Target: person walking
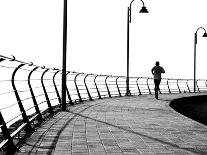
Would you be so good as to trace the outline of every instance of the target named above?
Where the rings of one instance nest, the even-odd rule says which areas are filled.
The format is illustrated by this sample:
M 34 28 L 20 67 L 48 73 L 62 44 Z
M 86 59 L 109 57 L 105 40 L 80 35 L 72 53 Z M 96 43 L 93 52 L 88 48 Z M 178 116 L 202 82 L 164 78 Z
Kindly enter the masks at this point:
M 159 61 L 156 61 L 155 65 L 151 70 L 151 71 L 154 76 L 155 91 L 155 98 L 158 99 L 158 90 L 160 90 L 159 86 L 161 82 L 161 74 L 166 72 L 165 71 L 163 68 L 162 66 L 161 68 Z

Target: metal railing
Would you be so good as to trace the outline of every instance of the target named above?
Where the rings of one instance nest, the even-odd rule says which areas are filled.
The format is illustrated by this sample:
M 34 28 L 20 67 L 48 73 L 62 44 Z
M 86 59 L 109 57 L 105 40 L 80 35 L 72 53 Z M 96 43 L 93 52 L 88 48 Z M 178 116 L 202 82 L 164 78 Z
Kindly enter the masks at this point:
M 27 63 L 22 61 L 16 60 L 13 55 L 11 58 L 0 55 L 0 69 L 1 73 L 0 82 L 0 125 L 1 129 L 0 140 L 0 147 L 2 150 L 6 149 L 15 151 L 17 148 L 14 143 L 14 139 L 21 139 L 25 134 L 33 131 L 35 125 L 43 121 L 46 115 L 52 114 L 54 112 L 54 108 L 59 108 L 61 105 L 61 99 L 60 94 L 61 90 L 61 70 L 53 68 L 47 68 L 44 66 L 38 66 L 31 63 Z M 92 101 L 98 99 L 109 98 L 118 96 L 120 97 L 126 95 L 126 77 L 122 76 L 101 75 L 72 72 L 67 71 L 67 103 L 69 107 L 77 103 L 83 102 L 88 100 Z M 160 93 L 178 93 L 193 92 L 193 79 L 169 79 L 165 78 L 161 80 L 160 89 Z M 129 90 L 131 95 L 154 94 L 154 85 L 153 78 L 145 77 L 129 77 Z M 207 80 L 198 79 L 196 92 L 202 92 L 207 91 Z

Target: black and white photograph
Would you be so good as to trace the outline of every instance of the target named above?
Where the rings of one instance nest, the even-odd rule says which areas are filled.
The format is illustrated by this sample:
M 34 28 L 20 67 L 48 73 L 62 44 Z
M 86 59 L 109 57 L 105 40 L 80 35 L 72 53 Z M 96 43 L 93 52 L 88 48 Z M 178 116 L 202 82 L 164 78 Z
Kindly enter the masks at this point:
M 207 0 L 201 0 L 0 0 L 0 154 L 5 155 L 148 155 L 207 155 L 207 74 L 206 70 L 207 48 Z

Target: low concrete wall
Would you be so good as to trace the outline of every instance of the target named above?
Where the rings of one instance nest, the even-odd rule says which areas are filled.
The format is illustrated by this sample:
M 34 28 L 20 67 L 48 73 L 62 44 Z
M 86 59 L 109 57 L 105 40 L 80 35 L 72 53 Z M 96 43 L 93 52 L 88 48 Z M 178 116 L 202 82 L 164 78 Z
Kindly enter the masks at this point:
M 198 96 L 194 96 L 186 97 L 175 99 L 172 102 L 171 100 L 170 107 L 171 107 L 176 111 L 194 120 L 203 124 L 207 125 L 207 95 L 200 95 Z

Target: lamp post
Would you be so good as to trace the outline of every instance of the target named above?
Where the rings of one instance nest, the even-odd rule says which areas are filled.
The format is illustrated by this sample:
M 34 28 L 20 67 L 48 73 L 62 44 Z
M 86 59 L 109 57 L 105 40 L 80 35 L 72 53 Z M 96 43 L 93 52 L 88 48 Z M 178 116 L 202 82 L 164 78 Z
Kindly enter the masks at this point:
M 133 4 L 134 0 L 132 0 L 129 7 L 128 6 L 127 13 L 127 72 L 126 87 L 126 96 L 129 96 L 130 95 L 129 84 L 129 39 L 130 41 L 129 34 L 130 32 L 129 31 L 131 20 L 131 10 L 132 2 Z M 144 0 L 140 0 L 143 4 L 143 5 L 140 11 L 138 12 L 141 13 L 148 13 L 147 7 L 146 9 L 144 2 L 142 1 Z
M 66 75 L 66 59 L 67 43 L 67 0 L 64 0 L 63 16 L 63 47 L 62 62 L 62 91 L 61 98 L 62 96 L 61 102 L 62 110 L 66 110 L 66 80 L 67 82 Z
M 203 35 L 203 37 L 207 37 L 207 34 L 205 28 L 201 27 L 199 27 L 196 31 L 194 37 L 194 92 L 196 92 L 196 52 L 197 38 L 197 33 L 199 29 L 203 29 L 205 31 Z

